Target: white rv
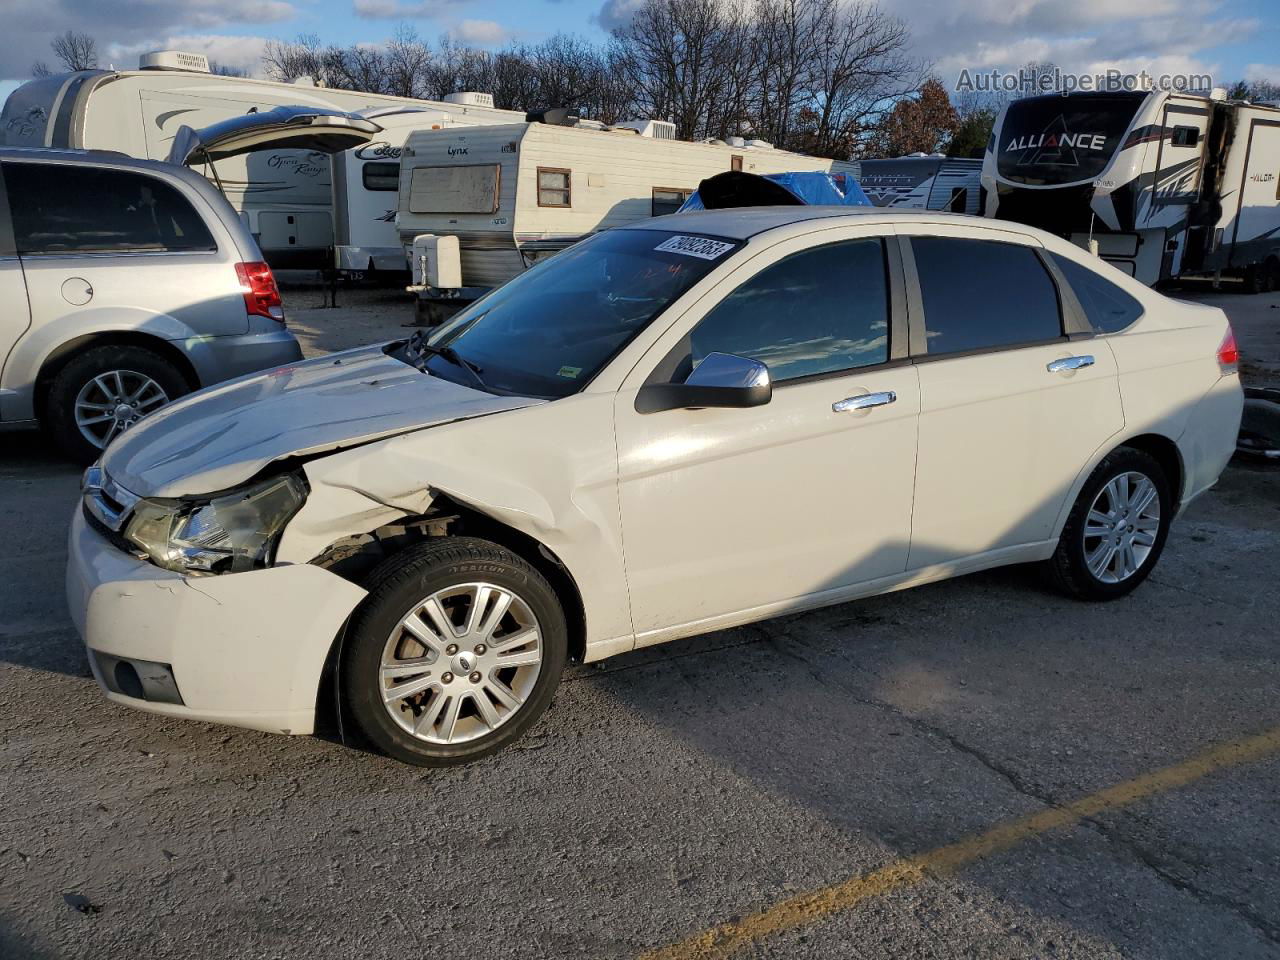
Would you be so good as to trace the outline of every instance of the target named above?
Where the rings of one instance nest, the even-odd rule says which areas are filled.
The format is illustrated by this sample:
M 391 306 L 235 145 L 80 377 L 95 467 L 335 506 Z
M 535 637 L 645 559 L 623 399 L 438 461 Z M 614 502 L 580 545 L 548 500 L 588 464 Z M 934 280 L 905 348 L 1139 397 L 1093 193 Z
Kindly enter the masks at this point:
M 1184 276 L 1238 276 L 1254 291 L 1280 285 L 1280 108 L 1227 100 L 1217 91 L 1209 96 L 1166 92 L 1127 92 L 1052 94 L 1013 101 L 997 118 L 983 164 L 987 215 L 1034 225 L 1068 237 L 1147 284 Z
M 318 87 L 307 82 L 287 83 L 213 75 L 204 56 L 169 51 L 143 55 L 139 71 L 90 70 L 31 80 L 12 92 L 0 113 L 0 145 L 114 150 L 138 158 L 165 159 L 180 127 L 202 128 L 248 113 L 264 112 L 279 106 L 296 106 L 349 112 L 422 109 L 447 112 L 454 123 L 523 121 L 524 113 L 496 110 L 473 95 L 455 95 L 449 104 Z M 318 151 L 266 148 L 219 162 L 217 172 L 224 193 L 245 219 L 270 263 L 276 266 L 328 266 L 334 242 L 334 192 L 329 155 Z
M 983 161 L 979 159 L 949 158 L 943 155 L 919 153 L 896 158 L 862 160 L 858 164 L 857 181 L 875 206 L 914 209 L 940 210 L 977 215 L 981 214 L 981 174 Z
M 855 165 L 777 150 L 762 142 L 734 138 L 728 142 L 696 143 L 674 140 L 674 126 L 659 120 L 607 127 L 534 122 L 415 132 L 409 136 L 401 161 L 398 227 L 407 250 L 419 235 L 457 237 L 463 287 L 488 288 L 505 282 L 540 258 L 555 253 L 591 233 L 649 217 L 676 212 L 703 179 L 730 169 L 762 174 L 795 171 L 853 171 Z

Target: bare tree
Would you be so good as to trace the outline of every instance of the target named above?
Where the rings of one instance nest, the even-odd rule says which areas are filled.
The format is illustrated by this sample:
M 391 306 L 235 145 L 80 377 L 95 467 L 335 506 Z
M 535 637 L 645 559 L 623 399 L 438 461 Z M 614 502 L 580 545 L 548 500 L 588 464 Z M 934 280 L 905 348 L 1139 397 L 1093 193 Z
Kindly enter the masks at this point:
M 536 44 L 514 44 L 497 53 L 464 45 L 448 34 L 431 46 L 404 26 L 384 45 L 322 46 L 315 36 L 301 36 L 291 43 L 269 42 L 263 61 L 268 76 L 282 81 L 308 76 L 328 86 L 431 99 L 466 90 L 490 91 L 501 108 L 531 110 L 562 107 L 607 123 L 638 117 L 672 120 L 680 138 L 692 140 L 750 134 L 789 149 L 842 158 L 862 155 L 881 117 L 899 99 L 920 89 L 925 68 L 906 54 L 909 35 L 903 23 L 866 0 L 644 0 L 630 23 L 616 30 L 604 46 L 559 34 Z
M 806 128 L 797 135 L 795 146 L 817 155 L 844 158 L 861 156 L 873 126 L 887 104 L 919 87 L 924 68 L 905 54 L 909 36 L 905 23 L 872 5 L 861 3 L 840 4 L 837 0 L 814 0 L 822 5 L 816 15 L 817 56 L 808 101 L 801 113 Z
M 734 83 L 736 67 L 745 63 L 745 12 L 732 0 L 646 0 L 628 25 L 615 31 L 622 65 L 635 90 L 637 105 L 651 116 L 673 121 L 679 138 L 693 139 L 724 134 L 726 100 L 740 99 Z
M 248 73 L 245 69 L 221 63 L 211 59 L 209 63 L 210 72 L 215 75 L 241 78 L 248 77 Z
M 68 71 L 79 71 L 98 68 L 98 59 L 96 49 L 96 41 L 90 35 L 69 30 L 51 41 L 51 48 L 56 56 Z

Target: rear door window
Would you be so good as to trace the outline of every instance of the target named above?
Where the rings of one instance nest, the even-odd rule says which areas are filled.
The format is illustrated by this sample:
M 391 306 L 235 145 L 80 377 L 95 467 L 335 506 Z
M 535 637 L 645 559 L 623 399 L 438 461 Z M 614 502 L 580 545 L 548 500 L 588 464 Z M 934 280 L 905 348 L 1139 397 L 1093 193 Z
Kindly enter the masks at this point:
M 1140 317 L 1143 312 L 1141 304 L 1118 286 L 1093 270 L 1074 261 L 1054 254 L 1049 254 L 1065 277 L 1085 313 L 1090 324 L 1097 333 L 1112 333 L 1125 329 Z
M 923 303 L 926 352 L 931 355 L 1004 348 L 1052 340 L 1063 336 L 1059 298 L 1055 284 L 1033 248 L 1014 244 L 965 238 L 916 236 L 911 239 Z
M 146 174 L 76 165 L 6 162 L 3 167 L 18 252 L 23 255 L 74 253 L 155 252 L 191 252 L 216 250 L 216 243 L 201 216 L 174 186 Z

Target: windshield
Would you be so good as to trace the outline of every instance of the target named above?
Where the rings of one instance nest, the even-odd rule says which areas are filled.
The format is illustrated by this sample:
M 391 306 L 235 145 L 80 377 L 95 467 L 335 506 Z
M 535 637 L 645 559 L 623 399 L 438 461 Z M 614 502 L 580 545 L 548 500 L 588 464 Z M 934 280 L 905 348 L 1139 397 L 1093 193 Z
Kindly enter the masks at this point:
M 1065 184 L 1091 180 L 1099 176 L 1120 146 L 1124 135 L 1146 95 L 1142 93 L 1111 93 L 1107 94 L 1053 94 L 1016 101 L 1009 105 L 996 144 L 998 173 L 1006 180 L 1033 185 Z
M 427 371 L 470 386 L 481 386 L 494 392 L 552 399 L 576 393 L 663 310 L 726 257 L 738 244 L 733 241 L 660 231 L 628 229 L 605 232 L 589 238 L 535 266 L 468 307 L 421 342 L 415 338 L 406 348 L 412 363 L 420 350 Z

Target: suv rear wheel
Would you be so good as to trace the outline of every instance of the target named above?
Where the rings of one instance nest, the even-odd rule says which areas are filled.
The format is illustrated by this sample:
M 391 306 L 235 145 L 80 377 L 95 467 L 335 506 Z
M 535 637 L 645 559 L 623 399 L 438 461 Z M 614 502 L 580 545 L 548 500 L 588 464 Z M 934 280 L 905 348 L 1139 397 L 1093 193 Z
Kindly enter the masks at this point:
M 87 463 L 96 459 L 111 440 L 144 416 L 190 391 L 186 379 L 172 363 L 153 351 L 132 345 L 104 345 L 87 350 L 68 361 L 55 376 L 50 386 L 45 409 L 45 421 L 59 446 L 72 458 Z

